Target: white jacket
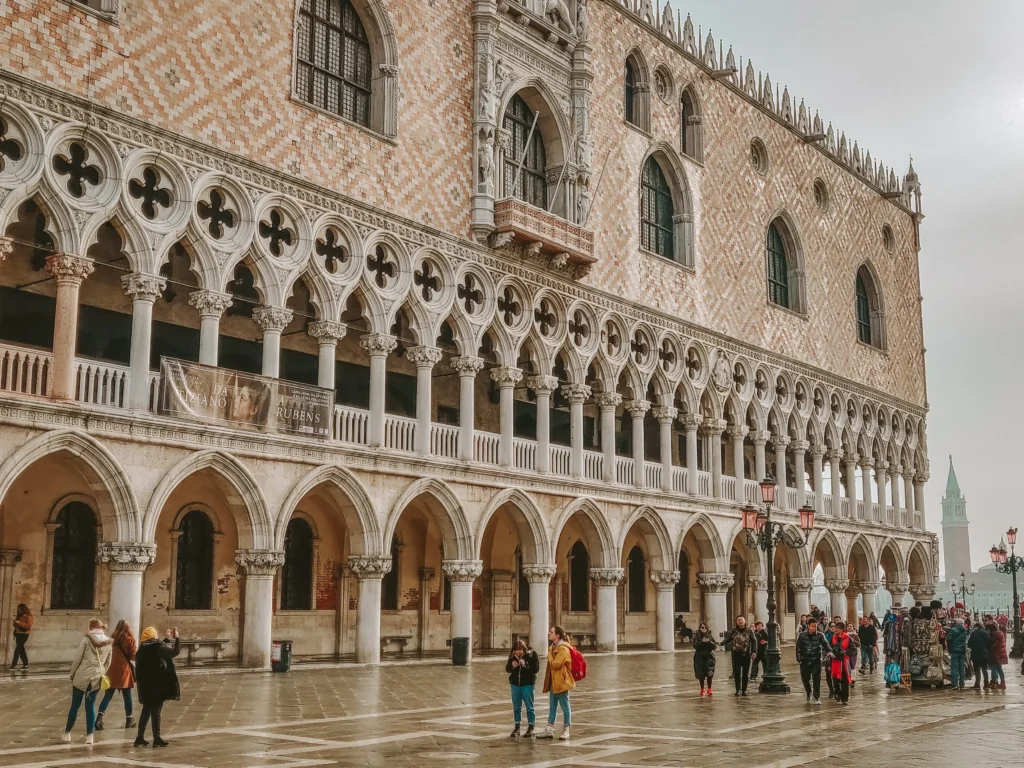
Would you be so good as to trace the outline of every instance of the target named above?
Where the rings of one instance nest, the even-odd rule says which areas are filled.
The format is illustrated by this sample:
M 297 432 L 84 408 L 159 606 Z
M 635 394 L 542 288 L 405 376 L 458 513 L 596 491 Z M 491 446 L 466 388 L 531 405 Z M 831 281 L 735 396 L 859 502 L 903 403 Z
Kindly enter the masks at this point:
M 100 629 L 88 631 L 82 640 L 72 661 L 70 673 L 70 678 L 73 686 L 84 691 L 98 689 L 101 677 L 106 673 L 111 661 L 111 646 L 112 640 Z

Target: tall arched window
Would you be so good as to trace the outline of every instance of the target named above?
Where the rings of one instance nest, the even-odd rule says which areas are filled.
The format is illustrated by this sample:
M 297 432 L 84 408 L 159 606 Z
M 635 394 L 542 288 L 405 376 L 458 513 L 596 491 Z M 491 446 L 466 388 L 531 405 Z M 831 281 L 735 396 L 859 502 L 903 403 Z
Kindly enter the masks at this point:
M 675 259 L 675 250 L 673 224 L 674 212 L 671 190 L 662 169 L 654 157 L 650 157 L 644 164 L 641 181 L 641 201 L 640 205 L 641 221 L 641 247 L 669 259 Z
M 511 135 L 510 150 L 504 156 L 504 196 L 521 200 L 535 207 L 547 210 L 547 200 L 546 157 L 543 137 L 538 126 L 534 127 L 535 114 L 523 98 L 516 93 L 508 104 L 503 120 L 503 128 Z M 522 161 L 521 172 L 519 167 Z
M 382 578 L 381 593 L 381 610 L 397 611 L 399 607 L 400 583 L 400 557 L 401 545 L 396 535 L 392 540 L 391 547 L 391 570 Z
M 590 583 L 589 569 L 590 569 L 588 551 L 582 541 L 577 541 L 571 548 L 569 553 L 570 611 L 589 611 Z
M 786 308 L 791 308 L 790 300 L 789 267 L 786 249 L 782 236 L 776 223 L 772 222 L 769 226 L 767 237 L 767 263 L 768 293 L 770 302 Z
M 518 593 L 517 600 L 517 611 L 529 611 L 530 605 L 530 588 L 529 581 L 524 574 L 523 569 L 523 561 L 521 549 L 517 548 L 515 552 L 517 580 L 517 589 Z
M 625 87 L 624 94 L 624 112 L 625 120 L 632 124 L 636 125 L 636 92 L 637 78 L 635 66 L 631 58 L 627 58 L 625 63 L 624 76 Z
M 628 612 L 646 612 L 646 586 L 645 579 L 646 573 L 644 551 L 638 546 L 634 546 L 631 550 L 628 557 Z
M 191 510 L 185 515 L 180 524 L 177 545 L 175 588 L 175 610 L 206 610 L 211 609 L 213 580 L 214 527 L 209 517 L 199 510 Z
M 281 609 L 286 610 L 312 610 L 312 596 L 314 559 L 313 532 L 308 522 L 300 518 L 293 518 L 287 526 L 284 551 L 285 558 L 281 573 Z
M 680 574 L 680 578 L 675 587 L 675 612 L 690 612 L 690 590 L 689 567 L 689 560 L 685 550 L 680 550 L 678 561 L 678 567 Z
M 681 151 L 686 155 L 698 161 L 703 161 L 702 140 L 702 118 L 699 112 L 696 100 L 690 88 L 684 88 L 681 94 L 681 122 L 680 126 L 681 144 Z
M 856 282 L 856 313 L 858 337 L 861 342 L 868 344 L 872 344 L 871 323 L 871 310 L 867 287 L 864 278 L 863 269 L 857 273 Z
M 369 39 L 362 22 L 349 0 L 303 0 L 300 6 L 297 34 L 296 95 L 313 105 L 369 128 L 372 69 Z
M 857 273 L 855 287 L 855 302 L 857 333 L 858 340 L 881 349 L 885 348 L 884 320 L 877 281 L 866 263 L 860 267 Z
M 93 609 L 97 541 L 96 518 L 91 508 L 83 502 L 70 502 L 59 511 L 56 520 L 58 526 L 53 535 L 53 555 L 51 576 L 50 608 L 55 609 Z

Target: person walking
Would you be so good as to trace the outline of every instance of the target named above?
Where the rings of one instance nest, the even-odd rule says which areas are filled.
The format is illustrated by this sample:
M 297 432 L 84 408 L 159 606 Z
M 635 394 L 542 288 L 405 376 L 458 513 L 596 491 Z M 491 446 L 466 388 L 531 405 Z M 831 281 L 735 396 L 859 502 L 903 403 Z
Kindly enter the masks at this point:
M 971 661 L 974 667 L 974 690 L 981 690 L 982 679 L 984 679 L 984 688 L 989 689 L 989 635 L 987 630 L 981 623 L 975 623 L 968 636 L 967 643 Z
M 753 681 L 757 679 L 759 669 L 765 667 L 766 656 L 768 640 L 768 635 L 762 622 L 756 621 L 754 625 L 754 633 L 756 641 L 756 645 L 750 675 L 750 680 Z
M 836 699 L 844 705 L 848 705 L 850 690 L 850 661 L 848 657 L 851 641 L 844 622 L 836 621 L 834 634 L 831 641 L 831 673 Z
M 860 656 L 860 650 L 861 646 L 859 636 L 852 621 L 846 624 L 849 641 L 849 648 L 847 652 L 850 682 L 851 689 L 855 685 L 858 660 Z
M 521 711 L 525 705 L 528 727 L 524 737 L 529 738 L 534 737 L 535 720 L 534 693 L 536 677 L 539 671 L 539 657 L 523 640 L 518 639 L 513 646 L 505 668 L 509 676 L 514 717 L 514 728 L 509 738 L 518 738 L 520 734 L 521 720 Z
M 79 644 L 71 665 L 70 676 L 72 687 L 72 697 L 62 741 L 71 742 L 71 733 L 77 718 L 78 712 L 84 701 L 86 722 L 86 744 L 93 744 L 95 725 L 95 701 L 103 679 L 110 664 L 112 639 L 105 635 L 105 626 L 100 619 L 92 619 L 89 624 L 89 630 Z
M 831 671 L 831 659 L 823 659 L 822 664 L 825 669 L 825 674 L 827 686 L 829 690 L 829 698 L 838 700 L 836 694 L 835 683 Z M 832 641 L 836 633 L 836 627 L 835 622 L 828 622 L 826 625 L 824 621 L 819 621 L 819 625 L 823 625 L 827 628 L 824 634 L 826 642 L 829 646 L 831 654 L 831 647 Z
M 988 627 L 989 635 L 989 661 L 991 672 L 991 682 L 989 687 L 993 689 L 1006 689 L 1003 665 L 1008 663 L 1005 634 L 997 623 L 993 623 Z
M 694 650 L 694 673 L 701 686 L 701 697 L 712 695 L 712 685 L 716 665 L 714 651 L 717 644 L 707 624 L 702 622 L 693 637 L 692 642 Z
M 15 670 L 19 657 L 22 661 L 22 669 L 28 669 L 28 659 L 25 647 L 30 635 L 34 620 L 27 604 L 18 604 L 17 609 L 17 614 L 13 622 L 13 631 L 15 646 L 13 659 L 10 668 Z
M 861 618 L 858 633 L 860 641 L 860 672 L 863 674 L 867 672 L 874 673 L 877 668 L 877 655 L 878 629 L 870 618 Z
M 569 693 L 576 684 L 571 672 L 571 658 L 569 637 L 562 627 L 554 626 L 549 630 L 548 639 L 550 644 L 542 692 L 549 693 L 549 712 L 547 728 L 536 738 L 552 739 L 558 707 L 562 708 L 564 729 L 558 738 L 567 741 L 570 737 L 571 715 Z
M 953 690 L 964 690 L 965 686 L 966 660 L 968 634 L 962 618 L 956 618 L 953 625 L 946 631 L 946 646 L 950 655 L 951 669 L 951 682 Z
M 177 627 L 167 631 L 167 637 L 172 642 L 164 643 L 159 640 L 155 627 L 148 627 L 143 630 L 136 656 L 136 671 L 139 699 L 142 706 L 137 735 L 134 743 L 136 747 L 150 745 L 144 738 L 147 726 L 152 719 L 153 748 L 166 747 L 169 743 L 161 738 L 162 707 L 167 700 L 180 700 L 180 689 L 173 661 L 180 651 L 180 641 Z
M 103 717 L 116 692 L 121 692 L 126 718 L 125 729 L 134 728 L 136 723 L 133 717 L 133 705 L 132 690 L 135 684 L 134 662 L 137 648 L 137 644 L 128 621 L 122 620 L 116 625 L 113 635 L 112 653 L 108 676 L 111 685 L 105 692 L 100 704 L 95 726 L 96 731 L 104 730 Z
M 817 621 L 812 616 L 808 622 L 807 630 L 799 635 L 796 644 L 796 655 L 808 703 L 820 705 L 820 693 L 821 675 L 823 662 L 831 650 L 824 634 L 818 631 Z
M 756 648 L 756 638 L 753 631 L 746 626 L 746 621 L 742 615 L 736 618 L 734 627 L 729 631 L 723 639 L 723 645 L 731 648 L 733 675 L 737 697 L 747 695 L 748 676 L 751 665 L 751 658 Z

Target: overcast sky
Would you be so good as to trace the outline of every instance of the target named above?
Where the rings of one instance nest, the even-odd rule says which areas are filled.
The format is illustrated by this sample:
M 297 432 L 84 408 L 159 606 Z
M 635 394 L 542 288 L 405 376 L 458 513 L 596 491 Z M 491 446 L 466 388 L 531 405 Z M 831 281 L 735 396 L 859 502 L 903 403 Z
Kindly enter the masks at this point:
M 1021 391 L 1024 269 L 1020 245 L 1024 218 L 1024 3 L 1019 0 L 979 0 L 970 4 L 945 0 L 859 0 L 853 4 L 819 0 L 673 0 L 673 6 L 740 54 L 814 109 L 878 160 L 904 174 L 911 153 L 922 184 L 924 213 L 920 258 L 930 411 L 927 428 L 932 477 L 926 488 L 927 528 L 940 532 L 940 501 L 944 491 L 950 453 L 967 500 L 974 569 L 989 562 L 988 549 L 1010 525 L 1024 526 L 1024 473 L 1021 468 L 1024 417 L 1012 394 Z

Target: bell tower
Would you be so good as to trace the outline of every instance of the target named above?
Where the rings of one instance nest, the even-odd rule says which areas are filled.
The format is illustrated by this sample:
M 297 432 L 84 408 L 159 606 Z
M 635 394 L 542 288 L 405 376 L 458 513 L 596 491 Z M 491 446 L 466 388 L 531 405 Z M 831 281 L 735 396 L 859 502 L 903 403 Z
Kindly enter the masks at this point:
M 946 581 L 958 578 L 960 573 L 970 574 L 972 570 L 971 565 L 968 520 L 966 512 L 966 499 L 961 492 L 950 455 L 950 462 L 945 493 L 941 503 L 942 513 L 941 525 L 942 527 L 945 574 Z

